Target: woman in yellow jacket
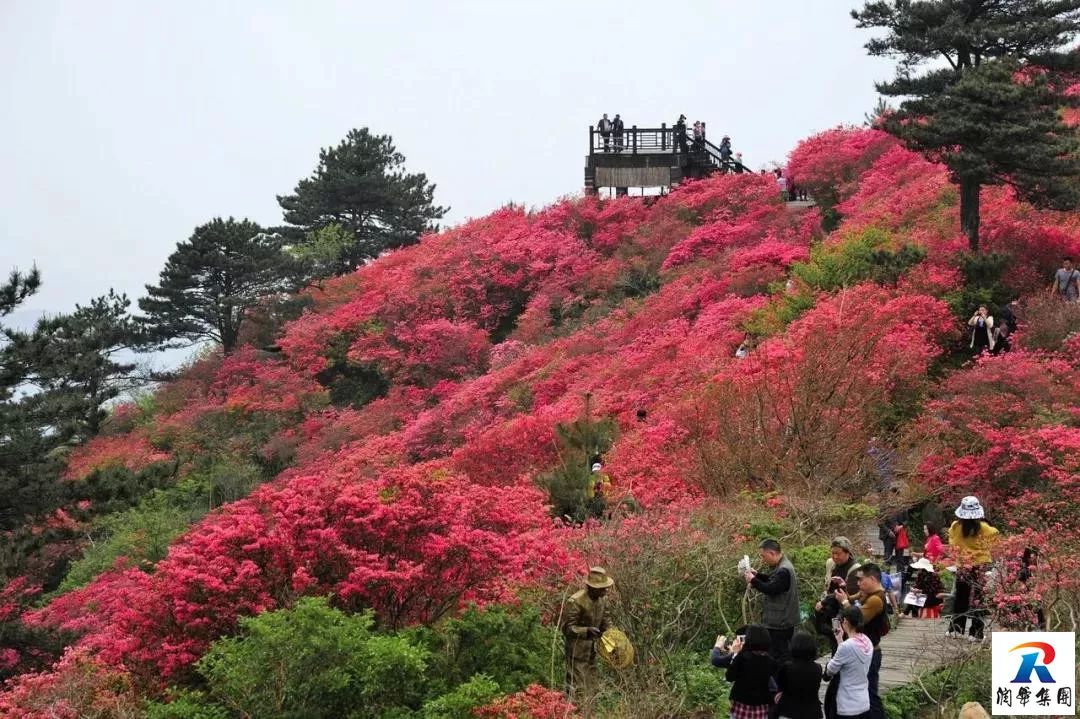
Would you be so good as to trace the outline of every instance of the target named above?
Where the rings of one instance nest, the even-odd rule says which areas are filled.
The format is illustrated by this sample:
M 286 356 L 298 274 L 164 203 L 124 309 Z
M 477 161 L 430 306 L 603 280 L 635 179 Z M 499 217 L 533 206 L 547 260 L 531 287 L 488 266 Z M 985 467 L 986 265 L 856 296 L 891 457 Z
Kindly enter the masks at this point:
M 984 634 L 984 623 L 983 592 L 986 575 L 992 561 L 991 550 L 999 537 L 999 531 L 983 520 L 985 512 L 976 496 L 964 497 L 955 513 L 958 519 L 949 527 L 949 544 L 957 566 L 953 614 L 949 632 L 950 636 L 965 637 L 966 630 L 970 630 L 971 639 L 981 641 Z M 969 628 L 967 622 L 969 615 L 971 620 Z

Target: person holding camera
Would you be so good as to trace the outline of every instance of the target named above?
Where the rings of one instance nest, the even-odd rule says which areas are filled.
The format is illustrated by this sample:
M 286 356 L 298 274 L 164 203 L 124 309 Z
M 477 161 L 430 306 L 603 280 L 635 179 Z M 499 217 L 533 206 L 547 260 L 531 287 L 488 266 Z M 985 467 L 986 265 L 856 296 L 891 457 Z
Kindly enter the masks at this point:
M 770 632 L 763 626 L 754 624 L 747 627 L 745 637 L 737 637 L 732 646 L 732 658 L 726 670 L 726 680 L 732 684 L 730 695 L 731 717 L 739 719 L 768 719 L 773 703 L 775 676 L 780 665 L 770 656 Z
M 764 595 L 762 606 L 762 622 L 768 630 L 771 642 L 770 655 L 781 664 L 789 658 L 789 644 L 795 629 L 801 622 L 797 576 L 794 566 L 782 552 L 778 541 L 770 538 L 762 541 L 759 546 L 761 559 L 772 571 L 766 574 L 748 570 L 743 574 L 746 582 Z
M 840 642 L 838 650 L 826 665 L 825 676 L 831 680 L 829 689 L 826 694 L 826 715 L 840 719 L 862 719 L 869 715 L 871 708 L 869 678 L 874 649 L 871 639 L 863 633 L 864 619 L 863 614 L 858 607 L 850 606 L 844 609 L 841 615 L 841 625 L 836 632 L 836 640 Z
M 830 558 L 826 560 L 825 575 L 825 592 L 814 607 L 814 628 L 829 641 L 831 653 L 835 654 L 838 646 L 834 636 L 832 620 L 839 615 L 841 607 L 835 596 L 836 589 L 845 589 L 850 596 L 859 592 L 856 570 L 861 566 L 856 558 L 850 541 L 845 536 L 838 536 L 831 541 Z

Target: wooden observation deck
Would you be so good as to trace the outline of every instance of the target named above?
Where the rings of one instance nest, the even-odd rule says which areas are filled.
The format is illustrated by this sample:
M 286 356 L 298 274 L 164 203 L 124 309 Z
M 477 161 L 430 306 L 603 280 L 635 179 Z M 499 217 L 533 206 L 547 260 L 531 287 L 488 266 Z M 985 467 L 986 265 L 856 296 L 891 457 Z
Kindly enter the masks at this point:
M 602 133 L 593 126 L 589 126 L 589 149 L 584 172 L 586 193 L 596 193 L 602 187 L 614 188 L 616 195 L 627 195 L 629 188 L 669 188 L 685 179 L 708 176 L 716 172 L 747 172 L 748 168 L 733 158 L 723 156 L 720 147 L 705 139 L 696 141 L 684 131 L 680 134 L 675 128 L 661 124 L 660 128 L 639 128 L 635 126 L 625 129 L 619 136 L 612 132 Z

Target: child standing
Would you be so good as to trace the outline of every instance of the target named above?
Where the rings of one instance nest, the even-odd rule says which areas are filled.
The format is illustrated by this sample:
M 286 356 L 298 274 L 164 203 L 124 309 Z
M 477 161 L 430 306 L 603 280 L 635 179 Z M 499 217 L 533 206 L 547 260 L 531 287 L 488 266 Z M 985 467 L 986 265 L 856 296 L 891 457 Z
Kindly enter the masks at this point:
M 769 655 L 770 635 L 764 626 L 755 624 L 748 627 L 744 641 L 737 639 L 732 648 L 734 656 L 726 672 L 726 679 L 733 684 L 730 695 L 731 703 L 730 719 L 768 719 L 773 696 L 770 684 L 778 668 L 774 659 Z
M 781 667 L 777 675 L 777 713 L 780 719 L 822 719 L 822 709 L 819 697 L 819 691 L 824 669 L 815 661 L 817 654 L 817 645 L 814 637 L 804 631 L 796 631 L 790 643 L 790 651 L 792 659 Z

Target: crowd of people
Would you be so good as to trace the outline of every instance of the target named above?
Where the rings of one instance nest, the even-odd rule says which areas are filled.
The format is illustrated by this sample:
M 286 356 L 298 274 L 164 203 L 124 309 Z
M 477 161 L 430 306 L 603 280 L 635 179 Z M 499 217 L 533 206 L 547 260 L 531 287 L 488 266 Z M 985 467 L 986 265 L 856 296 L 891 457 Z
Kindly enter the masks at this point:
M 940 526 L 930 519 L 924 523 L 925 542 L 921 553 L 912 561 L 907 512 L 892 513 L 880 525 L 884 554 L 880 560 L 859 562 L 853 542 L 841 535 L 832 540 L 821 593 L 813 609 L 812 628 L 827 640 L 828 661 L 819 664 L 818 638 L 802 628 L 798 573 L 776 539 L 766 539 L 759 544 L 760 570 L 742 568 L 748 591 L 761 596 L 761 621 L 737 629 L 734 637 L 718 636 L 709 656 L 713 666 L 723 669 L 730 684 L 731 719 L 885 719 L 884 707 L 879 692 L 883 639 L 901 615 L 927 619 L 940 617 L 948 596 L 942 574 L 954 574 L 949 636 L 983 642 L 988 611 L 984 599 L 991 570 L 991 554 L 1000 532 L 986 521 L 984 508 L 975 496 L 964 497 L 954 511 L 955 519 L 946 530 L 947 545 Z M 566 642 L 566 684 L 571 697 L 596 688 L 597 642 L 608 629 L 605 595 L 615 581 L 600 567 L 591 568 L 585 587 L 570 597 L 564 608 L 561 626 Z M 895 582 L 890 582 L 889 567 L 902 576 L 902 603 L 897 604 Z M 1030 549 L 1022 560 L 1029 580 L 1036 558 Z M 822 682 L 827 682 L 824 702 L 818 699 Z

